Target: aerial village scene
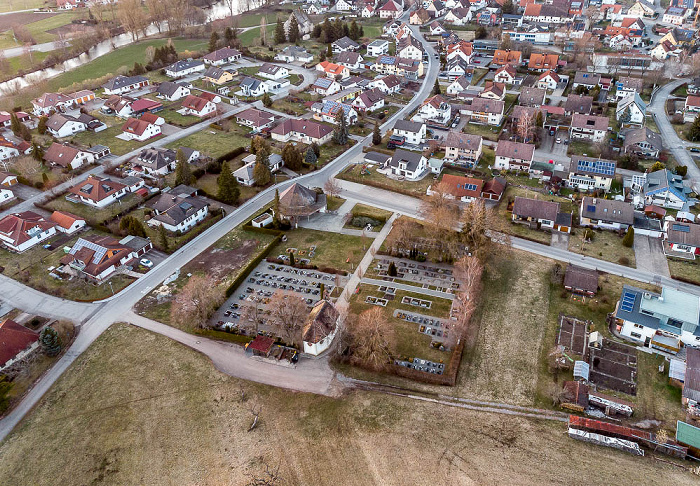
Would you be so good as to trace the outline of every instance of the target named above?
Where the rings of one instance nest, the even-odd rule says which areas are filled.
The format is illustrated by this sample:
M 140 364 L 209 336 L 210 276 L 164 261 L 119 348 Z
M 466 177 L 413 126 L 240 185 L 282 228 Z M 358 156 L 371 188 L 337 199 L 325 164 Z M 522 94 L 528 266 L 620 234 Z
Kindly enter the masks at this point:
M 0 0 L 0 485 L 622 485 L 700 485 L 700 2 L 683 0 Z

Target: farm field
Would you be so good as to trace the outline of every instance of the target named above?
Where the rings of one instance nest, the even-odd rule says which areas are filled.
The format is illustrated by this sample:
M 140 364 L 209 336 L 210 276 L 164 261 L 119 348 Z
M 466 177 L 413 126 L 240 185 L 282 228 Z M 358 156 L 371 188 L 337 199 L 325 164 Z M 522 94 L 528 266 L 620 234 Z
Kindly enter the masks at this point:
M 29 485 L 106 483 L 115 484 L 244 484 L 265 469 L 265 464 L 278 469 L 284 484 L 335 485 L 380 484 L 590 484 L 653 485 L 660 479 L 678 486 L 696 484 L 697 478 L 675 466 L 568 439 L 563 424 L 483 413 L 367 392 L 351 392 L 338 399 L 284 391 L 231 378 L 216 371 L 207 358 L 168 339 L 131 326 L 114 324 L 62 377 L 15 432 L 0 447 L 0 477 L 10 485 Z M 258 427 L 249 433 L 252 404 L 263 404 Z

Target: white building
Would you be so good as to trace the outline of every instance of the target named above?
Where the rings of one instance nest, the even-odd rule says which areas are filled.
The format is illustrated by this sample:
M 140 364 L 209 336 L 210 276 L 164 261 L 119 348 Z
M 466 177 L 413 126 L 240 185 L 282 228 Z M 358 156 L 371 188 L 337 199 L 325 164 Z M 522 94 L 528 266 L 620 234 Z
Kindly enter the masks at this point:
M 389 50 L 389 41 L 382 39 L 378 39 L 371 42 L 367 47 L 367 57 L 376 57 L 388 54 Z
M 407 143 L 414 145 L 418 145 L 424 142 L 426 137 L 426 131 L 427 131 L 425 123 L 405 120 L 399 120 L 394 124 L 393 135 L 396 136 L 401 136 L 405 137 Z

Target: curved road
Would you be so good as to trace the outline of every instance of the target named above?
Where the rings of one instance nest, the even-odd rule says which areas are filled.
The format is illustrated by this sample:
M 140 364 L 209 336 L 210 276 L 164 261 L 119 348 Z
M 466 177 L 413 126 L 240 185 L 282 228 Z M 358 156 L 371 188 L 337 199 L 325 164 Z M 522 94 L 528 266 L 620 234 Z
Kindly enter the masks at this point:
M 20 295 L 27 290 L 26 286 L 8 279 L 0 279 L 0 295 L 11 304 L 28 311 L 36 311 L 40 314 L 51 316 L 53 312 L 62 317 L 76 312 L 85 320 L 76 339 L 64 356 L 40 379 L 13 411 L 0 421 L 0 440 L 3 440 L 48 390 L 51 386 L 82 352 L 114 322 L 125 321 L 132 317 L 131 308 L 146 294 L 166 278 L 236 227 L 244 222 L 263 206 L 273 200 L 275 190 L 284 190 L 296 181 L 311 187 L 322 187 L 325 181 L 340 171 L 351 161 L 362 154 L 362 147 L 371 144 L 371 134 L 318 171 L 283 182 L 267 189 L 246 202 L 215 225 L 172 254 L 143 277 L 112 298 L 93 304 L 77 304 L 87 306 L 82 312 L 73 309 L 75 303 L 43 295 L 44 302 L 41 308 L 35 305 L 25 306 L 33 299 L 25 299 Z M 435 50 L 426 42 L 421 33 L 415 26 L 411 26 L 414 36 L 423 42 L 430 57 L 427 71 L 421 88 L 411 102 L 388 119 L 381 127 L 382 134 L 390 129 L 396 120 L 401 119 L 416 108 L 428 97 L 437 77 L 439 66 L 434 59 Z M 283 387 L 287 382 L 284 378 L 272 383 Z M 158 326 L 156 332 L 166 330 Z
M 688 151 L 686 147 L 695 146 L 699 144 L 685 141 L 680 138 L 671 124 L 666 114 L 666 101 L 674 90 L 690 80 L 686 78 L 680 78 L 669 83 L 661 87 L 654 92 L 651 102 L 648 107 L 660 132 L 665 148 L 671 151 L 677 162 L 681 165 L 687 166 L 688 170 L 687 176 L 693 189 L 697 193 L 700 188 L 700 170 L 693 158 Z

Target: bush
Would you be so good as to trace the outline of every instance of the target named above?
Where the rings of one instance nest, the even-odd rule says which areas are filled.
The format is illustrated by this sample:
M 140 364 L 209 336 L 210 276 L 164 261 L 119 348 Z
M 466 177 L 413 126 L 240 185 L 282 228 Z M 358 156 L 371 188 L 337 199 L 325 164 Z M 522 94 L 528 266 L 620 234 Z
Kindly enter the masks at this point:
M 34 187 L 38 189 L 43 189 L 44 187 L 44 182 L 42 181 L 37 181 L 34 183 Z
M 630 262 L 629 258 L 625 257 L 620 257 L 618 261 L 618 263 L 622 265 L 626 265 L 626 266 L 630 264 Z
M 356 216 L 351 219 L 349 225 L 359 228 L 365 228 L 368 224 L 374 227 L 381 226 L 382 222 L 372 218 L 365 216 Z
M 624 237 L 622 243 L 625 247 L 631 248 L 633 246 L 634 240 L 634 231 L 633 227 L 630 226 L 627 231 L 627 232 Z

